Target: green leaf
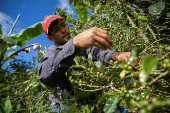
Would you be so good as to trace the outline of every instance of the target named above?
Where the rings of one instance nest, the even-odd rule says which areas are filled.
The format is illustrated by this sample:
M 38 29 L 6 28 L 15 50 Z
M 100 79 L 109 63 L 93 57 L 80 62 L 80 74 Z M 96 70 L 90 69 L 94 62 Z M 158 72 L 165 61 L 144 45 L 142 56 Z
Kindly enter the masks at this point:
M 61 109 L 60 112 L 61 113 L 67 113 L 65 110 Z M 51 113 L 51 112 L 50 111 L 50 113 Z M 56 113 L 56 112 L 55 111 L 55 113 Z
M 74 58 L 74 62 L 78 65 L 80 64 L 80 60 L 79 56 L 77 56 Z
M 165 48 L 165 49 L 170 50 L 170 46 L 166 47 Z
M 25 44 L 27 41 L 28 40 L 37 36 L 43 33 L 44 32 L 42 28 L 42 22 L 37 22 L 39 23 L 35 23 L 35 24 L 30 26 L 27 28 L 16 34 L 12 34 L 11 37 L 12 38 L 20 43 L 17 44 L 20 45 L 20 46 Z
M 130 99 L 127 99 L 127 103 L 128 107 L 132 110 L 134 109 L 132 102 Z
M 37 90 L 38 89 L 37 85 L 38 86 L 41 84 L 38 82 L 33 82 L 27 86 L 25 90 L 26 91 L 31 87 L 33 91 Z
M 145 97 L 150 95 L 150 92 L 147 90 L 143 92 Z
M 3 70 L 3 72 L 6 72 L 9 67 L 11 64 L 11 62 L 9 62 Z
M 74 102 L 68 110 L 67 113 L 74 113 L 74 111 L 76 108 L 76 104 Z
M 64 38 L 64 39 L 67 43 L 69 40 L 69 38 Z
M 5 73 L 0 73 L 0 81 L 1 81 Z
M 130 57 L 135 56 L 133 57 L 138 57 L 139 55 L 138 51 L 136 50 L 138 49 L 133 49 L 131 52 Z
M 80 2 L 74 2 L 76 12 L 80 20 L 81 18 L 82 22 L 84 22 L 85 23 L 88 19 L 89 18 L 87 10 L 87 5 L 86 5 L 82 2 L 78 1 Z M 75 3 L 76 3 L 76 4 L 75 5 Z
M 7 43 L 10 47 L 13 46 L 17 45 L 18 42 L 13 39 L 10 37 L 4 35 L 0 35 L 0 38 Z
M 117 106 L 119 96 L 117 95 L 113 95 L 113 96 L 109 98 L 109 99 L 106 103 L 106 105 L 104 107 L 104 111 L 107 113 L 113 113 L 115 110 Z
M 4 55 L 4 59 L 6 59 L 10 56 L 14 54 L 15 54 L 16 51 L 14 51 L 9 53 L 8 53 Z
M 161 1 L 159 2 L 158 2 L 155 4 L 149 6 L 148 8 L 149 10 L 148 9 L 149 13 L 150 13 L 154 15 L 157 15 L 161 13 L 161 12 L 165 7 L 165 2 Z
M 92 60 L 92 54 L 90 52 L 88 55 L 88 59 L 91 60 Z
M 94 111 L 94 107 L 95 106 L 91 107 L 90 112 L 91 113 L 92 113 L 93 109 Z
M 142 59 L 142 64 L 141 65 L 142 69 L 146 74 L 150 74 L 156 67 L 157 63 L 157 59 L 151 56 L 147 56 Z
M 85 68 L 85 66 L 83 65 L 72 65 L 71 68 Z
M 24 84 L 30 82 L 30 80 L 27 80 L 22 83 Z
M 90 113 L 90 108 L 89 110 L 88 105 L 84 105 L 86 106 L 82 106 L 83 112 L 84 113 Z
M 146 21 L 148 21 L 148 19 L 144 16 L 139 16 L 138 19 Z
M 75 7 L 78 1 L 79 0 L 75 0 L 73 1 L 74 7 Z
M 125 78 L 124 76 L 124 84 L 127 84 L 125 85 L 129 84 L 133 84 L 133 81 L 132 81 L 130 76 L 126 76 Z
M 39 60 L 42 56 L 43 54 L 43 52 L 38 52 L 38 56 L 35 58 Z
M 70 6 L 73 2 L 73 0 L 69 0 L 69 1 Z
M 11 103 L 9 98 L 2 98 L 1 101 L 0 106 L 1 104 L 2 111 L 7 111 L 4 113 L 9 113 L 13 110 L 12 109 Z
M 167 13 L 166 16 L 169 17 L 170 17 L 170 13 Z
M 85 91 L 81 91 L 76 94 L 76 98 L 82 98 L 86 97 L 91 94 L 91 92 Z
M 1 23 L 0 26 L 0 35 L 3 35 L 3 33 L 1 29 L 2 27 Z
M 98 68 L 100 68 L 102 65 L 100 61 L 96 61 L 98 62 L 95 62 L 95 66 Z
M 149 75 L 152 71 L 156 69 L 157 62 L 156 58 L 154 58 L 150 56 L 147 56 L 143 58 L 141 63 L 141 67 L 142 69 L 139 75 L 139 79 L 141 83 L 142 82 L 144 85 L 146 81 L 147 80 Z
M 100 97 L 97 103 L 97 108 L 99 105 L 100 104 L 106 99 L 111 96 L 109 94 L 105 94 L 103 95 L 101 96 L 103 97 Z
M 0 63 L 1 63 L 4 57 L 5 52 L 7 51 L 8 45 L 6 42 L 1 39 L 0 40 Z

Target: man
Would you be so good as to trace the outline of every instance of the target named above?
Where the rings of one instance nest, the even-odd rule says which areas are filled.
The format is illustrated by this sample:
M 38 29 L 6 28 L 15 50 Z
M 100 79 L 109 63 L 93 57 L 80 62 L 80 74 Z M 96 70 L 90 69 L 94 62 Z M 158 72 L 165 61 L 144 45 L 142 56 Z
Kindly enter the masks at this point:
M 65 74 L 65 73 L 73 63 L 73 60 L 76 55 L 83 56 L 87 57 L 89 53 L 91 53 L 93 57 L 92 57 L 94 61 L 99 60 L 102 64 L 106 64 L 111 60 L 117 61 L 121 61 L 123 60 L 127 61 L 130 55 L 130 52 L 117 52 L 109 50 L 112 46 L 112 41 L 110 36 L 107 31 L 104 30 L 96 27 L 87 30 L 83 32 L 72 38 L 71 38 L 68 26 L 65 23 L 62 19 L 62 17 L 55 15 L 48 15 L 50 16 L 45 16 L 42 25 L 42 27 L 44 31 L 47 35 L 47 37 L 50 41 L 54 42 L 54 45 L 51 45 L 45 52 L 40 61 L 38 68 L 38 74 L 39 80 L 47 86 L 53 87 L 57 89 L 58 91 L 57 95 L 61 95 L 64 89 L 68 90 L 69 92 L 71 89 L 71 85 L 70 87 L 69 82 Z M 52 112 L 56 111 L 57 112 L 57 109 L 62 109 L 66 110 L 70 107 L 69 106 L 65 106 L 59 105 L 64 102 L 59 101 L 52 93 L 49 96 L 49 100 L 51 100 L 56 106 L 52 106 Z M 70 39 L 67 43 L 64 39 L 66 38 Z

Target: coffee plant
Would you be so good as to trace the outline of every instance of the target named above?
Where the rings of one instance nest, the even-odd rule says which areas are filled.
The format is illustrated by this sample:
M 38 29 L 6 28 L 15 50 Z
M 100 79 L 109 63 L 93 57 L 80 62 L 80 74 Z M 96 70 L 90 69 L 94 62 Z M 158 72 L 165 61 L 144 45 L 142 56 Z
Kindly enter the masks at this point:
M 170 93 L 169 89 L 170 85 L 170 27 L 170 2 L 167 0 L 94 0 L 69 0 L 70 5 L 73 4 L 79 19 L 74 19 L 71 14 L 67 14 L 64 9 L 56 7 L 55 6 L 56 12 L 52 13 L 62 16 L 63 18 L 69 25 L 72 37 L 76 36 L 79 33 L 93 27 L 98 27 L 107 30 L 112 37 L 113 45 L 112 50 L 120 52 L 131 52 L 131 55 L 128 61 L 124 61 L 120 62 L 111 60 L 105 66 L 98 61 L 94 61 L 91 54 L 88 55 L 88 59 L 77 56 L 74 59 L 75 64 L 72 65 L 66 74 L 72 86 L 73 90 L 70 92 L 65 91 L 61 97 L 57 95 L 55 89 L 48 88 L 40 83 L 35 72 L 36 70 L 32 64 L 28 64 L 21 60 L 14 60 L 11 64 L 9 70 L 1 69 L 3 72 L 3 77 L 0 83 L 2 88 L 1 93 L 1 97 L 0 110 L 7 112 L 48 112 L 50 109 L 50 103 L 47 96 L 48 96 L 49 92 L 53 92 L 58 99 L 66 103 L 62 105 L 72 105 L 68 111 L 59 111 L 62 113 L 68 112 L 69 113 L 77 112 L 90 113 L 90 112 L 99 113 L 103 112 L 108 113 L 116 112 L 119 107 L 125 108 L 128 112 L 153 113 L 151 112 L 164 113 L 170 112 Z M 136 57 L 140 58 L 137 66 L 133 67 L 130 65 Z M 15 41 L 22 41 L 18 44 L 24 44 L 28 38 L 25 38 L 25 41 L 21 40 L 23 38 L 11 38 L 14 39 L 18 39 Z M 38 53 L 37 60 L 43 55 L 43 50 Z M 87 8 L 92 10 L 92 14 L 89 16 Z M 1 54 L 1 63 L 3 58 Z M 16 37 L 22 35 L 15 35 Z M 32 39 L 35 36 L 31 36 Z
M 111 113 L 115 111 L 118 105 L 126 109 L 130 112 L 139 112 L 143 113 L 160 112 L 168 112 L 170 104 L 169 80 L 170 74 L 169 62 L 170 54 L 169 23 L 170 19 L 168 6 L 170 5 L 169 1 L 144 1 L 150 5 L 148 6 L 141 1 L 140 0 L 141 5 L 146 6 L 148 10 L 146 11 L 137 5 L 139 3 L 132 1 L 122 1 L 118 0 L 114 1 L 108 0 L 103 1 L 95 0 L 91 1 L 77 0 L 69 0 L 70 4 L 74 4 L 75 9 L 78 14 L 79 19 L 70 18 L 70 15 L 64 15 L 69 18 L 68 22 L 73 23 L 70 24 L 72 36 L 74 36 L 83 31 L 93 27 L 98 27 L 107 30 L 112 37 L 113 45 L 112 50 L 120 52 L 131 51 L 131 58 L 126 62 L 114 62 L 112 59 L 107 65 L 103 65 L 98 61 L 92 61 L 93 57 L 89 54 L 88 60 L 82 57 L 74 57 L 75 65 L 73 65 L 67 73 L 68 78 L 72 84 L 74 95 L 65 92 L 62 97 L 57 98 L 65 102 L 65 104 L 72 103 L 72 107 L 69 109 L 75 112 L 102 112 Z M 129 64 L 138 56 L 140 60 L 137 66 L 133 67 Z M 91 17 L 88 16 L 87 8 L 93 9 Z M 53 14 L 59 14 L 59 8 L 56 7 L 57 12 Z M 81 67 L 81 71 L 76 69 Z M 69 95 L 69 99 L 65 95 Z

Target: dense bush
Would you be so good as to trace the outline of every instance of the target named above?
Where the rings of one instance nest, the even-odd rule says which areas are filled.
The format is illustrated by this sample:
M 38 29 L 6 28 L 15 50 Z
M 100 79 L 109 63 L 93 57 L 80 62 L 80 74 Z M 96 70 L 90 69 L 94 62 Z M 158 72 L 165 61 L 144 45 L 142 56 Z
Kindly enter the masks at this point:
M 74 57 L 75 64 L 67 71 L 67 76 L 72 85 L 74 95 L 68 92 L 64 92 L 62 97 L 56 96 L 59 100 L 65 101 L 65 104 L 71 103 L 72 105 L 68 112 L 104 112 L 110 113 L 115 111 L 117 105 L 121 106 L 129 111 L 134 112 L 148 113 L 153 112 L 170 112 L 169 105 L 170 107 L 170 93 L 169 89 L 170 85 L 170 39 L 169 35 L 170 31 L 170 20 L 169 7 L 170 3 L 168 1 L 160 2 L 152 0 L 152 2 L 149 0 L 150 3 L 149 10 L 144 12 L 140 7 L 136 7 L 133 2 L 129 1 L 132 5 L 127 2 L 116 0 L 117 1 L 104 0 L 106 1 L 93 0 L 93 2 L 82 0 L 69 0 L 70 4 L 73 2 L 77 13 L 80 19 L 73 19 L 71 14 L 67 15 L 64 9 L 62 9 L 55 7 L 57 11 L 53 14 L 58 14 L 64 17 L 65 21 L 69 23 L 71 35 L 74 36 L 83 31 L 92 27 L 98 27 L 107 30 L 111 36 L 113 41 L 113 45 L 112 50 L 121 52 L 128 51 L 132 51 L 131 58 L 126 62 L 115 62 L 111 60 L 107 66 L 103 65 L 98 61 L 96 62 L 92 61 L 92 57 L 89 53 L 87 60 L 83 57 Z M 35 112 L 48 111 L 50 107 L 50 104 L 47 98 L 50 89 L 46 88 L 38 81 L 35 69 L 29 66 L 32 69 L 27 72 L 28 68 L 26 62 L 20 61 L 20 64 L 17 60 L 12 63 L 11 67 L 12 71 L 9 71 L 3 79 L 1 83 L 2 90 L 1 97 L 5 98 L 9 96 L 14 111 L 22 111 L 22 110 Z M 132 59 L 140 55 L 140 60 L 138 65 L 134 67 L 129 65 Z M 91 17 L 88 17 L 87 7 L 93 10 Z M 83 71 L 78 71 L 74 68 L 82 68 Z M 40 52 L 37 58 L 39 58 L 44 53 Z M 70 99 L 66 99 L 69 95 Z M 22 71 L 18 69 L 21 67 Z M 9 92 L 8 94 L 4 92 Z

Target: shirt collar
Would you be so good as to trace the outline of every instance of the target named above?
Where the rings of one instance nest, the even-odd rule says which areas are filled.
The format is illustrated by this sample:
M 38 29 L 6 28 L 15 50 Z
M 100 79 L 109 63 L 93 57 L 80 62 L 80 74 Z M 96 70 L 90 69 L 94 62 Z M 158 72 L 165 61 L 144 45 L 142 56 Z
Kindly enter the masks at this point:
M 63 48 L 63 45 L 59 45 L 55 43 L 53 44 L 58 48 Z

